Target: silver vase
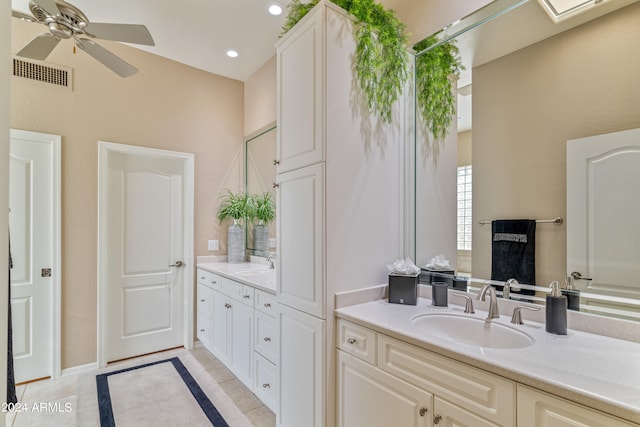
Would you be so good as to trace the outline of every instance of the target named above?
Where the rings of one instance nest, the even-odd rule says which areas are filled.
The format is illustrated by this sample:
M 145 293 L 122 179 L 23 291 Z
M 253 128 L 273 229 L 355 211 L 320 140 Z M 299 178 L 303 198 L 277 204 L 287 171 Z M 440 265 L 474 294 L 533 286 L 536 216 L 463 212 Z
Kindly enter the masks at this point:
M 256 252 L 256 255 L 262 256 L 266 256 L 268 253 L 269 229 L 267 225 L 266 225 L 261 221 L 254 226 L 254 248 Z
M 243 228 L 235 219 L 234 222 L 229 228 L 228 231 L 228 263 L 240 263 L 245 262 L 245 233 Z

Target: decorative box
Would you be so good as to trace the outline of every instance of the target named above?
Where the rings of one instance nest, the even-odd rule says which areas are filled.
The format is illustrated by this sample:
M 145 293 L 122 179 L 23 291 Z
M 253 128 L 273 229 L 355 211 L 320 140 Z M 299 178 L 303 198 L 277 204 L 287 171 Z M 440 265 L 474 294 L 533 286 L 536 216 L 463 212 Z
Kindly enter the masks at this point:
M 389 274 L 388 285 L 388 303 L 394 303 L 412 305 L 417 305 L 417 290 L 420 277 L 420 273 L 416 273 L 415 275 L 404 275 L 391 273 L 393 274 Z

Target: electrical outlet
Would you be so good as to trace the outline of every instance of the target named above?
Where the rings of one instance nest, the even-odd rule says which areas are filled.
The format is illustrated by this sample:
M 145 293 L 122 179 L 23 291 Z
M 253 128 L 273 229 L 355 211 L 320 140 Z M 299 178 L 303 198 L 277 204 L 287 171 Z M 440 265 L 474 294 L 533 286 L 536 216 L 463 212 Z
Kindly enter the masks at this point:
M 276 239 L 274 238 L 269 238 L 268 243 L 269 248 L 275 248 L 276 246 Z
M 219 249 L 219 240 L 208 240 L 208 251 L 218 251 Z

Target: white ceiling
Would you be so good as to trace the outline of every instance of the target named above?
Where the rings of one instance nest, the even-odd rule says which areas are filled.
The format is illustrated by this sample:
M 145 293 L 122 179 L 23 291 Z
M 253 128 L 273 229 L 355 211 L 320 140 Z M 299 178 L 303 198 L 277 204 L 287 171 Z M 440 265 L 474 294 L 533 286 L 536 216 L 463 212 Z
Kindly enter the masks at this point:
M 134 46 L 157 55 L 174 60 L 199 69 L 234 79 L 244 81 L 256 71 L 275 54 L 274 44 L 276 43 L 285 19 L 286 11 L 280 16 L 273 16 L 267 13 L 267 6 L 274 2 L 270 0 L 183 0 L 179 1 L 159 0 L 73 0 L 69 2 L 81 10 L 91 22 L 145 24 L 155 40 L 155 47 L 133 45 Z M 12 8 L 21 12 L 29 13 L 29 0 L 11 0 Z M 232 59 L 225 56 L 225 51 L 232 48 L 241 53 L 238 58 Z M 290 0 L 277 0 L 285 6 Z M 41 24 L 43 33 L 48 30 Z

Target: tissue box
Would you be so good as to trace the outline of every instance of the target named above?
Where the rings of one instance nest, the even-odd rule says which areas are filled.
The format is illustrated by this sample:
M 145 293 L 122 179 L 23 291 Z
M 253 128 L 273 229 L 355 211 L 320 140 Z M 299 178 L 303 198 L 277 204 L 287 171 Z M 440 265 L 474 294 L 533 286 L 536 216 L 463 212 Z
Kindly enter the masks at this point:
M 420 273 L 416 273 L 415 275 L 406 275 L 394 274 L 389 274 L 388 285 L 388 303 L 394 303 L 412 305 L 417 305 L 417 292 L 420 275 Z

